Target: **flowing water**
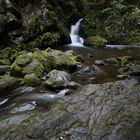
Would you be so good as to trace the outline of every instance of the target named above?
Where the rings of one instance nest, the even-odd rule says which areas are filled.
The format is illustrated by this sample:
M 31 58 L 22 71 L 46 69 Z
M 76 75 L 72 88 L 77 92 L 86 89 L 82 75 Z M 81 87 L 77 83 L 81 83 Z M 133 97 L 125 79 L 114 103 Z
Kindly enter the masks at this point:
M 79 30 L 81 22 L 83 19 L 79 19 L 76 23 L 76 24 L 71 26 L 70 36 L 71 40 L 71 44 L 68 45 L 72 46 L 83 46 L 84 40 L 83 38 L 79 36 Z

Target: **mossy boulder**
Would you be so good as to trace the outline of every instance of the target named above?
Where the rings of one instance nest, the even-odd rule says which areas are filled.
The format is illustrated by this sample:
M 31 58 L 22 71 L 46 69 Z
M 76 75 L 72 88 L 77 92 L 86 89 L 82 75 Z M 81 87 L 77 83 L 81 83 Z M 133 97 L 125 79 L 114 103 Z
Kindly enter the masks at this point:
M 8 47 L 7 48 L 0 50 L 0 59 L 8 59 L 9 58 L 11 49 Z
M 48 52 L 46 51 L 42 51 L 38 49 L 36 49 L 33 54 L 33 59 L 37 60 L 39 62 L 43 65 L 45 73 L 46 72 L 47 73 L 51 71 L 51 64 L 49 63 L 51 63 L 49 59 L 47 58 Z
M 98 46 L 96 47 L 100 46 L 104 46 L 107 42 L 107 40 L 99 36 L 90 36 L 86 38 L 84 44 L 87 46 Z
M 47 59 L 49 60 L 48 64 L 49 62 L 52 67 L 53 68 L 62 69 L 62 65 L 64 69 L 66 68 L 75 67 L 77 66 L 77 62 L 76 57 L 73 53 L 73 51 L 68 51 L 64 52 L 57 50 L 52 50 L 48 49 L 50 50 L 46 50 L 47 54 Z
M 24 76 L 23 80 L 25 85 L 31 86 L 35 86 L 39 84 L 39 78 L 37 76 L 37 74 L 36 76 L 33 72 L 32 74 L 28 74 Z
M 19 56 L 17 56 L 13 64 L 12 65 L 10 73 L 10 75 L 22 77 L 23 76 L 23 72 L 22 72 L 25 66 L 31 62 L 32 60 L 32 53 L 22 52 L 21 53 Z
M 123 66 L 127 64 L 132 61 L 133 57 L 132 59 L 132 56 L 123 56 L 121 57 L 111 58 L 103 60 L 103 61 L 105 64 L 114 65 L 118 65 Z
M 124 66 L 130 63 L 131 61 L 132 63 L 133 57 L 131 56 L 123 56 L 119 57 L 114 57 L 102 60 L 96 60 L 95 63 L 97 65 L 113 65 L 120 66 Z
M 2 75 L 4 76 L 0 76 L 0 94 L 3 95 L 7 93 L 9 90 L 9 92 L 14 89 L 21 85 L 21 79 L 20 78 L 16 78 L 8 75 Z
M 125 66 L 127 67 L 123 67 L 119 69 L 118 68 L 118 72 L 122 74 L 136 75 L 140 75 L 140 66 Z
M 24 75 L 27 74 L 34 74 L 38 77 L 44 72 L 44 68 L 42 64 L 38 61 L 36 60 L 34 60 L 30 63 L 25 67 L 24 67 L 22 72 Z
M 50 87 L 54 88 L 58 88 L 65 87 L 67 86 L 71 78 L 70 74 L 64 71 L 52 70 L 49 74 L 48 72 L 47 78 L 45 84 Z
M 30 63 L 32 60 L 32 54 L 28 53 L 29 54 L 22 54 L 17 57 L 15 61 L 17 65 L 23 67 Z

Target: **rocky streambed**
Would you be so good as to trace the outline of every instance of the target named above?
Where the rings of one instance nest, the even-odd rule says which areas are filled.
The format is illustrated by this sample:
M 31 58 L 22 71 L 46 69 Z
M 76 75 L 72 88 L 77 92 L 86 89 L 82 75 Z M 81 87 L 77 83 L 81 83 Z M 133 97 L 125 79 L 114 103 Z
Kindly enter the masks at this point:
M 31 139 L 46 140 L 58 140 L 62 139 L 71 140 L 101 140 L 99 139 L 108 140 L 138 140 L 140 136 L 139 127 L 140 129 L 140 106 L 139 102 L 140 96 L 140 86 L 134 78 L 130 80 L 126 80 L 114 82 L 110 82 L 105 84 L 89 84 L 76 90 L 75 92 L 70 95 L 66 96 L 62 99 L 58 101 L 49 108 L 43 108 L 33 109 L 29 111 L 17 113 L 13 113 L 13 115 L 5 114 L 1 114 L 0 131 L 0 136 L 1 140 L 18 140 L 22 139 L 27 140 Z
M 139 102 L 140 98 L 140 86 L 139 82 L 140 66 L 140 57 L 138 48 L 129 48 L 121 50 L 102 48 L 70 48 L 65 47 L 60 49 L 64 51 L 49 49 L 43 50 L 35 49 L 31 51 L 18 51 L 7 48 L 0 52 L 1 61 L 0 65 L 2 69 L 0 79 L 0 97 L 1 101 L 0 108 L 0 139 L 5 140 L 36 139 L 40 140 L 50 139 L 55 140 L 60 139 L 73 140 L 77 139 L 88 140 L 135 140 L 139 139 L 140 135 L 139 129 L 140 127 L 140 106 Z

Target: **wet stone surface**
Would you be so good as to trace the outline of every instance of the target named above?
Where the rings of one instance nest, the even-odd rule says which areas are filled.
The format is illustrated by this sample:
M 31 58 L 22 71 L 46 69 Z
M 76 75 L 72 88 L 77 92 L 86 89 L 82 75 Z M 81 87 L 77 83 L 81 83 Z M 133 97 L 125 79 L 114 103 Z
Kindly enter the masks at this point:
M 140 105 L 139 101 L 140 99 L 140 86 L 134 78 L 130 80 L 120 81 L 103 84 L 89 84 L 79 88 L 72 94 L 66 96 L 62 99 L 57 101 L 56 103 L 51 106 L 51 109 L 43 108 L 39 108 L 28 111 L 13 114 L 13 116 L 5 115 L 0 116 L 1 121 L 0 130 L 0 140 L 9 140 L 22 139 L 27 140 L 31 139 L 44 140 L 44 139 L 55 140 L 63 139 L 68 140 L 104 140 L 135 140 L 139 139 L 140 135 L 139 131 L 140 123 L 140 109 L 139 111 Z

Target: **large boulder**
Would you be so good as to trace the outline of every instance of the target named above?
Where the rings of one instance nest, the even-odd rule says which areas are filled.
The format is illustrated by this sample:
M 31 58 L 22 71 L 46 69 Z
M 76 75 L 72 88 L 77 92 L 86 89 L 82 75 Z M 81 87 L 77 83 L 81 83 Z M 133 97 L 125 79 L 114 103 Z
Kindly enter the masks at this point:
M 1 121 L 0 124 L 0 139 L 4 140 L 5 139 L 15 140 L 16 139 L 23 139 L 27 140 L 34 139 L 41 140 L 45 139 L 56 140 L 60 139 L 73 140 L 109 140 L 138 140 L 140 136 L 139 130 L 140 124 L 140 108 L 139 110 L 140 102 L 140 83 L 139 85 L 135 79 L 129 79 L 131 80 L 120 81 L 103 84 L 91 84 L 81 87 L 74 93 L 70 95 L 63 97 L 63 100 L 59 100 L 48 110 L 41 108 L 29 108 L 29 111 L 25 111 L 13 113 L 11 117 L 9 114 L 3 113 L 0 116 Z M 25 104 L 19 107 L 23 110 Z M 12 111 L 15 109 L 17 108 L 13 108 Z
M 47 86 L 54 88 L 59 88 L 68 86 L 68 84 L 71 79 L 71 77 L 69 73 L 63 71 L 53 70 L 49 73 L 48 73 L 47 77 L 46 82 L 45 82 Z
M 53 67 L 51 68 L 62 69 L 62 65 L 63 67 L 64 68 L 77 67 L 77 62 L 76 57 L 73 53 L 73 51 L 69 50 L 70 51 L 63 52 L 59 50 L 54 50 L 48 49 L 46 50 L 47 56 L 48 61 L 49 59 L 50 65 Z

